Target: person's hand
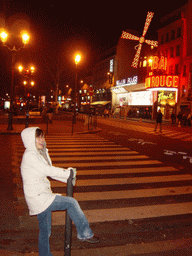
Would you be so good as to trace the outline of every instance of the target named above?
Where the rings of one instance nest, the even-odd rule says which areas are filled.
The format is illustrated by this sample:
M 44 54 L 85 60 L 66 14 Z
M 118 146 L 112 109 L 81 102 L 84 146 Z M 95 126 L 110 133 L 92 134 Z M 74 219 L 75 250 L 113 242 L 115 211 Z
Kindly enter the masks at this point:
M 71 170 L 72 168 L 73 172 L 73 176 L 72 183 L 74 187 L 76 183 L 76 176 L 77 172 L 76 168 L 69 167 L 68 169 Z

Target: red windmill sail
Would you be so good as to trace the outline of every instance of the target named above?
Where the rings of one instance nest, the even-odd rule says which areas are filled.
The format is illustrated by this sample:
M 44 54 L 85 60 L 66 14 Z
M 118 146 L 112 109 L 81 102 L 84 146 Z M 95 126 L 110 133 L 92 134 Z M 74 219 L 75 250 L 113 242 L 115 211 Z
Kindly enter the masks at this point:
M 143 33 L 141 37 L 138 37 L 127 32 L 123 31 L 121 37 L 121 38 L 126 39 L 134 40 L 139 41 L 139 44 L 135 47 L 137 50 L 136 54 L 132 63 L 132 67 L 137 68 L 141 51 L 142 45 L 144 42 L 148 44 L 149 45 L 156 47 L 158 46 L 158 42 L 157 41 L 149 40 L 145 40 L 145 36 L 147 32 L 149 26 L 154 14 L 153 12 L 148 12 L 144 28 Z

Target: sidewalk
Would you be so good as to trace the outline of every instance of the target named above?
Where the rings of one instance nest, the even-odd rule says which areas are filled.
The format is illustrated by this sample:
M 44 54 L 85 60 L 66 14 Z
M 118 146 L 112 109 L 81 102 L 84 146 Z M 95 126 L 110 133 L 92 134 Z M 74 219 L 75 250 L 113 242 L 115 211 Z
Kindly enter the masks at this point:
M 72 129 L 72 122 L 67 120 L 53 120 L 53 122 L 51 123 L 41 123 L 33 124 L 35 123 L 29 123 L 28 127 L 32 127 L 36 126 L 42 128 L 46 134 L 54 134 L 61 133 L 70 135 L 77 134 L 96 133 L 101 131 L 101 129 L 93 127 L 93 129 L 89 129 L 88 131 L 88 127 L 87 125 L 85 126 L 83 122 L 79 121 L 76 122 L 76 124 L 73 124 L 73 132 Z M 13 123 L 12 128 L 13 126 L 13 130 L 7 130 L 8 124 L 0 124 L 0 135 L 6 134 L 19 135 L 24 128 L 25 130 L 25 124 L 21 124 Z

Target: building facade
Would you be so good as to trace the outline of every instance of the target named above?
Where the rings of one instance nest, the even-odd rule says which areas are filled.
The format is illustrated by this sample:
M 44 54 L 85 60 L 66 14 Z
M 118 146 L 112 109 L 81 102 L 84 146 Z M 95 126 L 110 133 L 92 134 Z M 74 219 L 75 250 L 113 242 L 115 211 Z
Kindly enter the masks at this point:
M 148 62 L 149 57 L 155 53 L 156 49 L 146 44 L 143 44 L 141 53 L 140 55 L 138 68 L 133 68 L 132 65 L 136 52 L 137 42 L 132 40 L 120 38 L 117 46 L 116 63 L 117 67 L 115 76 L 115 82 L 113 87 L 111 87 L 112 97 L 112 107 L 114 112 L 119 112 L 119 114 L 123 116 L 149 118 L 151 118 L 152 114 L 152 92 L 146 90 L 145 85 L 145 79 L 147 74 L 148 68 Z M 130 30 L 127 30 L 127 32 L 134 35 L 139 36 L 138 32 Z
M 106 52 L 94 66 L 93 71 L 93 82 L 92 87 L 94 92 L 92 98 L 92 102 L 111 101 L 111 107 L 114 111 L 119 108 L 120 115 L 124 116 L 148 118 L 155 118 L 157 111 L 161 109 L 164 119 L 170 119 L 172 112 L 176 115 L 181 111 L 182 114 L 188 114 L 192 112 L 192 0 L 189 0 L 186 5 L 164 17 L 160 20 L 159 27 L 157 31 L 158 38 L 147 38 L 153 40 L 158 40 L 158 47 L 152 48 L 144 42 L 142 45 L 138 68 L 132 68 L 131 65 L 136 53 L 137 42 L 127 39 L 120 38 L 116 47 Z M 139 37 L 138 32 L 129 30 L 127 32 Z
M 119 39 L 116 59 L 118 67 L 116 77 L 115 86 L 111 88 L 112 94 L 112 102 L 114 108 L 121 108 L 121 111 L 126 111 L 131 116 L 149 118 L 155 118 L 157 110 L 161 109 L 164 119 L 170 119 L 172 112 L 176 115 L 180 112 L 187 115 L 192 112 L 192 26 L 192 1 L 189 0 L 188 3 L 179 9 L 162 18 L 160 22 L 160 27 L 158 30 L 158 47 L 152 50 L 144 44 L 141 52 L 140 61 L 138 68 L 134 70 L 131 67 L 131 63 L 134 57 L 133 54 L 134 43 L 129 40 Z

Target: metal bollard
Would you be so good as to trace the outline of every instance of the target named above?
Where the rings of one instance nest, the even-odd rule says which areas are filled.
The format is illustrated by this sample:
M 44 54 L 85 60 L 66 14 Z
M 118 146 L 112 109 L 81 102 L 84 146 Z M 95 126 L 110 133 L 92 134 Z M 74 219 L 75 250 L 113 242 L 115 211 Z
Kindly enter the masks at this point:
M 67 211 L 66 212 L 65 229 L 65 236 L 64 251 L 64 255 L 67 256 L 71 256 L 71 243 L 72 227 L 72 222 L 69 215 Z M 72 197 L 73 195 L 73 186 L 72 182 L 73 176 L 73 171 L 71 168 L 70 173 L 70 175 L 67 181 L 67 191 L 66 195 Z

